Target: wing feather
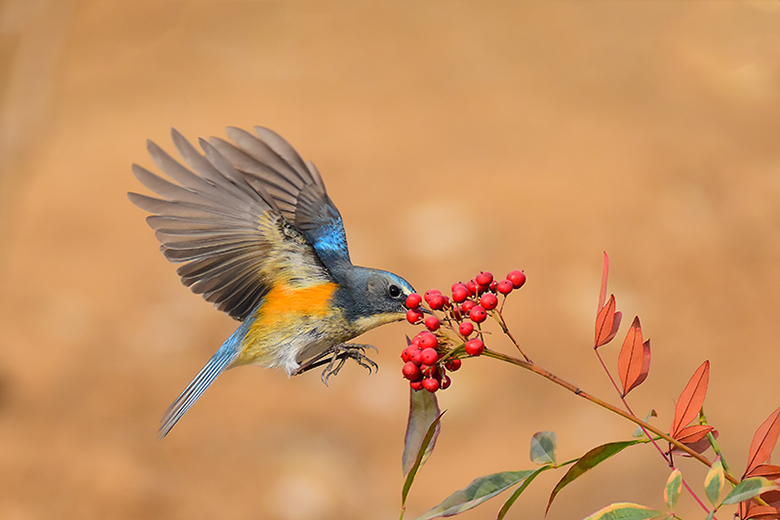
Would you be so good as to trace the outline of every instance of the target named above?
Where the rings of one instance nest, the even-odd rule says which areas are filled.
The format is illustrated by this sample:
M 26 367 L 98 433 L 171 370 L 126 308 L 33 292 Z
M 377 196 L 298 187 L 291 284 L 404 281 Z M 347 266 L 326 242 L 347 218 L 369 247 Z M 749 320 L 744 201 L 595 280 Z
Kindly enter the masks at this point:
M 170 261 L 181 264 L 177 270 L 183 284 L 236 319 L 245 320 L 258 305 L 274 283 L 281 279 L 313 284 L 333 280 L 304 231 L 294 226 L 302 195 L 316 185 L 320 193 L 325 194 L 320 174 L 304 162 L 294 149 L 276 134 L 261 133 L 261 139 L 236 129 L 227 133 L 245 144 L 238 147 L 220 139 L 200 140 L 201 153 L 176 130 L 172 130 L 172 140 L 184 163 L 180 163 L 151 141 L 147 141 L 147 148 L 154 162 L 171 180 L 166 179 L 138 165 L 133 165 L 133 173 L 141 183 L 161 198 L 129 192 L 130 201 L 152 214 L 146 219 L 161 244 L 162 251 Z M 321 202 L 332 204 L 327 198 Z M 337 224 L 344 231 L 339 218 Z

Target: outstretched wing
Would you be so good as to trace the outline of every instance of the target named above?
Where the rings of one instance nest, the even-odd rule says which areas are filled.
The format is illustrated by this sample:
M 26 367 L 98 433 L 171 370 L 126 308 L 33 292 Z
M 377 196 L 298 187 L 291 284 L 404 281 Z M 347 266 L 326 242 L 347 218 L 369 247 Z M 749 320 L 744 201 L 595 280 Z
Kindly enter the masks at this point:
M 350 263 L 346 237 L 341 216 L 335 205 L 327 194 L 322 178 L 315 166 L 310 161 L 304 162 L 298 153 L 280 136 L 271 130 L 260 126 L 254 128 L 258 137 L 238 128 L 230 127 L 226 131 L 233 143 L 213 137 L 208 141 L 242 173 L 250 184 L 262 186 L 273 198 L 283 215 L 307 237 L 326 266 L 334 267 L 343 262 Z
M 241 139 L 264 151 L 264 155 L 252 156 L 225 142 L 212 139 L 221 148 L 201 139 L 202 156 L 178 131 L 172 130 L 173 142 L 188 168 L 179 163 L 150 140 L 147 144 L 150 155 L 159 168 L 175 182 L 171 182 L 137 165 L 133 165 L 133 172 L 140 182 L 159 195 L 161 199 L 135 193 L 127 194 L 134 204 L 152 213 L 147 219 L 161 244 L 161 250 L 170 261 L 184 264 L 177 269 L 183 283 L 235 319 L 244 320 L 276 282 L 283 280 L 296 284 L 331 281 L 330 275 L 312 246 L 321 227 L 337 223 L 343 238 L 340 216 L 327 195 L 319 173 L 311 166 L 307 167 L 293 149 L 276 134 L 268 134 L 273 144 L 254 138 L 257 144 L 241 134 Z M 235 161 L 242 153 L 246 158 Z M 300 228 L 294 223 L 300 219 Z M 242 131 L 230 130 L 237 135 Z

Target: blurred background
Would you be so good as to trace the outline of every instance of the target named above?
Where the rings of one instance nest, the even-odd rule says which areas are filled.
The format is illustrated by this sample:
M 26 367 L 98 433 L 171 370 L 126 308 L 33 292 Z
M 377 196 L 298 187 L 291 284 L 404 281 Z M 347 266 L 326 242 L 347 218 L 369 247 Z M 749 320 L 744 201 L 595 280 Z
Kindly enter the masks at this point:
M 172 125 L 189 138 L 225 135 L 223 127 L 263 125 L 278 131 L 319 168 L 345 220 L 353 261 L 398 272 L 421 291 L 468 279 L 485 269 L 502 276 L 513 268 L 525 270 L 529 283 L 506 304 L 509 324 L 534 361 L 613 403 L 617 401 L 591 349 L 603 250 L 612 257 L 610 287 L 628 323 L 637 313 L 654 351 L 649 379 L 629 396 L 634 410 L 642 416 L 656 407 L 659 427 L 669 429 L 676 397 L 705 358 L 712 363 L 706 410 L 734 472 L 742 475 L 754 429 L 780 404 L 778 320 L 780 309 L 780 2 L 316 2 L 6 0 L 0 3 L 0 511 L 2 519 L 389 519 L 398 517 L 402 479 L 400 464 L 409 390 L 400 375 L 400 350 L 416 329 L 405 323 L 392 324 L 362 337 L 379 347 L 377 376 L 350 365 L 326 389 L 316 373 L 290 379 L 282 372 L 251 367 L 225 373 L 163 442 L 155 436 L 162 413 L 237 324 L 182 286 L 126 191 L 143 189 L 130 174 L 131 162 L 153 168 L 144 145 L 148 137 L 169 150 Z M 557 432 L 560 461 L 576 457 L 599 443 L 631 437 L 633 426 L 529 373 L 483 359 L 467 362 L 439 401 L 447 410 L 438 447 L 412 489 L 407 518 L 414 518 L 481 474 L 534 467 L 528 458 L 530 436 L 541 429 Z M 650 447 L 635 447 L 561 491 L 548 519 L 582 518 L 613 501 L 637 501 L 663 510 L 662 488 L 670 471 Z M 548 494 L 563 472 L 543 474 L 517 503 L 509 518 L 542 518 Z M 706 468 L 696 462 L 680 462 L 693 488 L 700 490 Z M 503 501 L 500 497 L 462 517 L 491 519 Z M 613 369 L 623 333 L 602 351 Z M 683 516 L 704 517 L 688 496 L 678 510 Z M 512 353 L 510 345 L 496 334 L 493 347 Z

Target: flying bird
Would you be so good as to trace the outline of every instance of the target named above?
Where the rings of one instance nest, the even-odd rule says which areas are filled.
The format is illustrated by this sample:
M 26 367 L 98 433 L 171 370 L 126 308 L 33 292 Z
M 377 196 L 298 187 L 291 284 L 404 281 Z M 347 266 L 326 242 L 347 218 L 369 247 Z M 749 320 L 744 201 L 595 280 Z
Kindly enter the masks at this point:
M 407 309 L 404 301 L 414 290 L 406 280 L 391 272 L 351 264 L 342 217 L 327 193 L 321 175 L 311 161 L 304 161 L 288 142 L 270 129 L 255 126 L 255 134 L 231 126 L 226 132 L 231 142 L 219 138 L 199 139 L 203 154 L 173 128 L 172 140 L 184 164 L 177 161 L 150 140 L 146 145 L 154 163 L 172 180 L 168 180 L 136 164 L 131 167 L 136 178 L 160 198 L 129 192 L 132 203 L 152 214 L 146 218 L 169 261 L 182 264 L 177 270 L 183 284 L 241 323 L 167 410 L 160 425 L 160 438 L 164 437 L 222 372 L 230 368 L 250 364 L 283 369 L 291 376 L 324 364 L 323 381 L 339 371 L 348 357 L 370 369 L 377 366 L 363 354 L 366 346 L 347 342 L 377 326 L 404 319 Z

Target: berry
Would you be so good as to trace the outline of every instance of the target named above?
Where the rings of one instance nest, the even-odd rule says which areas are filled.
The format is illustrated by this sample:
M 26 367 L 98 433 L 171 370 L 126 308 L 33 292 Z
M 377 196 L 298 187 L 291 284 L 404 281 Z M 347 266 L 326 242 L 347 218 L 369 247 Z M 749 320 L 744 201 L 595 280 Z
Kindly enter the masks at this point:
M 446 296 L 442 295 L 443 303 L 442 308 L 449 308 L 451 305 L 450 298 Z
M 407 309 L 416 309 L 420 306 L 422 299 L 419 294 L 415 293 L 411 293 L 413 294 L 408 295 L 405 302 Z
M 435 331 L 440 328 L 440 323 L 439 319 L 434 316 L 429 316 L 425 318 L 424 323 L 427 328 L 431 331 Z
M 462 336 L 466 338 L 473 332 L 474 328 L 473 324 L 469 322 L 462 322 L 459 326 L 459 331 Z
M 407 379 L 411 381 L 417 380 L 421 375 L 421 371 L 419 367 L 415 364 L 410 361 L 403 366 L 402 371 L 403 376 Z
M 470 340 L 465 343 L 465 350 L 468 355 L 473 356 L 478 356 L 483 353 L 485 347 L 482 341 L 478 338 L 473 338 L 475 339 Z
M 466 285 L 468 291 L 471 296 L 476 295 L 477 293 L 478 286 L 476 282 L 472 279 Z
M 439 357 L 437 351 L 433 348 L 425 348 L 421 353 L 421 359 L 423 364 L 433 366 L 431 365 L 435 365 Z
M 406 318 L 409 323 L 413 324 L 417 324 L 421 320 L 423 316 L 423 311 L 418 308 L 414 309 L 409 309 L 406 314 Z
M 438 341 L 436 337 L 432 333 L 428 332 L 424 332 L 424 333 L 420 335 L 419 345 L 422 350 L 429 348 L 434 349 L 438 345 Z
M 497 280 L 493 280 L 490 285 L 489 288 L 490 291 L 494 293 L 496 292 L 497 286 Z
M 506 279 L 501 281 L 497 283 L 497 292 L 504 295 L 511 293 L 514 288 L 513 284 L 510 280 Z
M 487 317 L 487 314 L 484 308 L 480 306 L 474 306 L 469 312 L 469 319 L 476 323 L 480 323 L 484 322 Z
M 434 296 L 439 295 L 440 297 L 441 293 L 440 291 L 435 289 L 432 289 L 428 291 L 427 290 L 424 296 L 425 301 L 430 305 L 431 305 L 431 300 Z
M 451 315 L 454 320 L 459 321 L 462 319 L 462 310 L 460 306 L 454 305 L 451 311 Z
M 467 300 L 466 302 L 465 300 L 461 306 L 463 312 L 465 313 L 469 313 L 473 307 L 477 306 L 475 302 L 471 300 Z
M 445 375 L 441 377 L 440 388 L 441 389 L 443 390 L 448 388 L 451 384 L 451 379 L 449 376 Z
M 408 362 L 412 360 L 413 354 L 415 350 L 420 350 L 415 346 L 409 346 L 402 351 L 401 357 L 404 362 Z
M 442 309 L 445 305 L 446 301 L 442 294 L 438 293 L 431 296 L 431 298 L 426 300 L 429 304 L 430 308 L 433 310 L 438 310 Z
M 493 280 L 493 276 L 490 272 L 484 271 L 477 276 L 475 280 L 478 285 L 483 286 L 489 286 Z
M 523 286 L 526 280 L 525 274 L 521 271 L 517 270 L 513 270 L 507 275 L 507 279 L 511 281 L 514 289 L 518 289 Z
M 420 371 L 424 377 L 436 377 L 438 374 L 438 369 L 436 365 L 428 365 L 424 364 L 420 366 Z
M 423 380 L 419 380 L 415 381 L 410 381 L 410 386 L 413 390 L 418 391 L 423 389 L 424 388 L 423 384 Z
M 486 293 L 481 296 L 480 301 L 480 305 L 486 310 L 492 310 L 496 308 L 498 304 L 498 299 L 494 294 L 490 293 Z
M 466 286 L 462 284 L 459 284 L 453 287 L 452 296 L 452 300 L 458 303 L 462 303 L 467 299 L 469 295 L 469 291 Z
M 436 392 L 440 386 L 439 381 L 434 378 L 427 378 L 422 381 L 423 387 L 428 391 L 432 393 Z
M 455 358 L 447 361 L 445 364 L 446 369 L 447 369 L 453 372 L 458 370 L 461 367 L 462 363 L 461 359 Z
M 418 365 L 418 366 L 422 364 L 421 350 L 419 349 L 414 349 L 411 353 L 410 361 L 416 365 Z

